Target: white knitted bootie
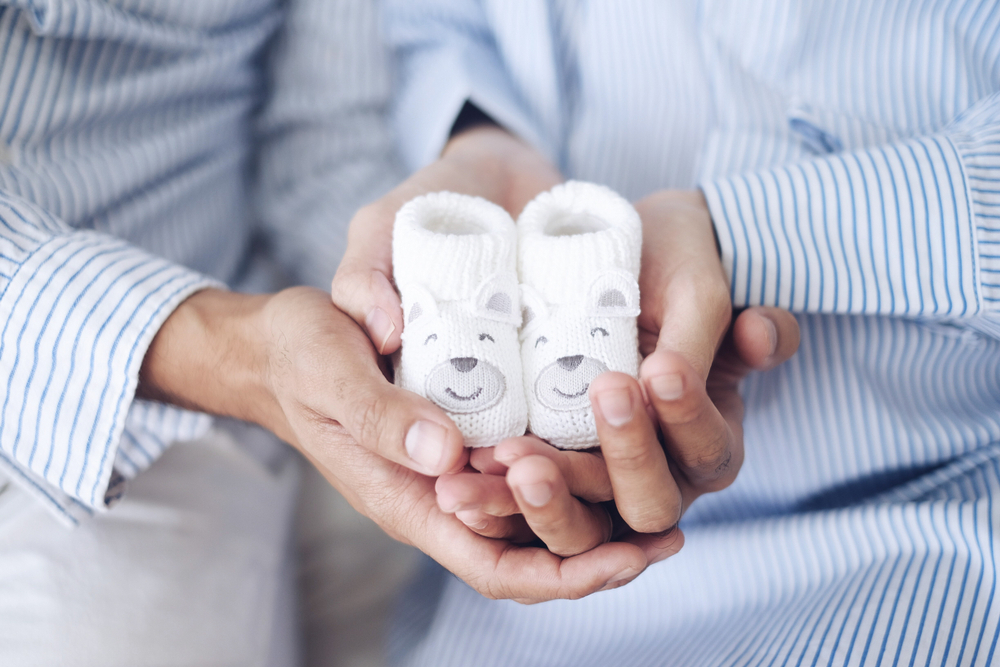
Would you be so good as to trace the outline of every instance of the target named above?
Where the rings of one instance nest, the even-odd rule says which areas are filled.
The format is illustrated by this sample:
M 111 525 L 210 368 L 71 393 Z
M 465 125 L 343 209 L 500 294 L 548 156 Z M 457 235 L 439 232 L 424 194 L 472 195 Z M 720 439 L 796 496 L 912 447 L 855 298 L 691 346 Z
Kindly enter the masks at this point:
M 462 432 L 469 447 L 492 446 L 505 437 L 524 435 L 527 420 L 517 330 L 521 320 L 515 267 L 516 227 L 505 210 L 483 199 L 447 192 L 438 192 L 415 198 L 402 207 L 396 216 L 393 241 L 394 277 L 403 302 L 404 324 L 401 353 L 396 358 L 395 383 L 431 400 L 447 412 Z
M 608 188 L 590 183 L 570 181 L 538 196 L 526 206 L 518 221 L 518 269 L 521 286 L 523 325 L 521 332 L 521 351 L 530 431 L 562 449 L 583 449 L 599 445 L 588 390 L 592 380 L 609 369 L 637 376 L 639 361 L 636 318 L 639 312 L 639 274 L 642 237 L 640 217 L 627 201 Z

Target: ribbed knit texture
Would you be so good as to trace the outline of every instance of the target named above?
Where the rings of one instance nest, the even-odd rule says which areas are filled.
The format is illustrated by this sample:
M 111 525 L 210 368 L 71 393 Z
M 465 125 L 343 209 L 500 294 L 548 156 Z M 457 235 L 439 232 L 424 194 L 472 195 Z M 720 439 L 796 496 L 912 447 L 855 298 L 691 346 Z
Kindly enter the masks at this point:
M 531 432 L 563 449 L 593 448 L 599 444 L 593 412 L 587 392 L 591 381 L 602 372 L 612 370 L 636 376 L 639 362 L 636 321 L 639 310 L 638 278 L 641 253 L 641 220 L 631 204 L 607 187 L 573 180 L 542 194 L 526 206 L 518 221 L 518 266 L 522 289 L 524 317 L 521 355 Z
M 503 438 L 524 434 L 526 426 L 526 409 L 522 386 L 517 329 L 521 319 L 515 269 L 516 229 L 508 213 L 484 199 L 442 191 L 419 197 L 402 206 L 396 217 L 393 242 L 394 276 L 404 304 L 403 346 L 396 363 L 396 383 L 439 404 L 457 424 L 470 447 L 491 446 Z

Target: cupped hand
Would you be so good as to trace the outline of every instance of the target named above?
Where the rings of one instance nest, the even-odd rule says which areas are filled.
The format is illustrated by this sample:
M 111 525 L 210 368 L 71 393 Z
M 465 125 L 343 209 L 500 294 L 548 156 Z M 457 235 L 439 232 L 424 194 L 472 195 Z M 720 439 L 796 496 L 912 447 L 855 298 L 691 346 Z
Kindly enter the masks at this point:
M 744 458 L 740 382 L 750 371 L 770 369 L 791 357 L 798 347 L 799 331 L 793 315 L 779 309 L 759 307 L 745 310 L 733 320 L 728 284 L 719 259 L 710 215 L 700 192 L 663 191 L 636 204 L 644 225 L 641 289 L 640 346 L 643 357 L 638 381 L 620 373 L 606 373 L 594 380 L 589 390 L 602 447 L 594 452 L 561 452 L 536 440 L 516 439 L 503 442 L 493 451 L 473 452 L 472 464 L 487 475 L 464 473 L 442 477 L 437 484 L 439 503 L 482 535 L 537 538 L 563 555 L 580 553 L 612 537 L 642 546 L 651 560 L 658 560 L 676 551 L 677 545 L 670 539 L 682 514 L 699 495 L 724 488 L 734 481 Z M 502 485 L 496 475 L 506 476 Z
M 684 510 L 699 494 L 722 489 L 733 481 L 743 460 L 742 405 L 737 386 L 749 370 L 769 368 L 791 357 L 798 345 L 798 327 L 792 315 L 776 309 L 751 308 L 732 322 L 729 289 L 718 255 L 710 217 L 700 192 L 663 191 L 636 204 L 644 225 L 641 289 L 640 347 L 645 357 L 638 380 L 610 373 L 596 380 L 590 390 L 601 441 L 601 458 L 614 502 L 612 514 L 635 533 L 636 541 L 662 546 L 662 554 L 675 552 L 679 533 L 675 527 Z M 351 226 L 348 249 L 331 286 L 333 301 L 365 329 L 381 355 L 398 350 L 403 324 L 399 298 L 392 286 L 391 253 L 392 224 L 396 210 L 412 197 L 439 189 L 484 196 L 516 216 L 525 203 L 562 180 L 558 172 L 539 153 L 497 127 L 481 127 L 465 132 L 451 141 L 440 159 L 417 173 L 384 198 L 359 212 Z M 525 496 L 511 491 L 494 514 L 473 506 L 456 515 L 482 534 L 528 539 L 536 535 L 561 554 L 579 553 L 603 538 L 609 524 L 604 513 L 576 499 L 594 494 L 559 477 L 565 470 L 547 464 L 542 458 L 532 458 L 506 472 L 515 488 L 528 487 L 534 479 L 543 479 L 552 485 L 552 506 L 532 507 Z M 454 482 L 468 490 L 481 482 L 503 495 L 503 487 L 492 480 L 469 481 L 460 476 L 439 482 L 439 493 Z M 460 453 L 449 451 L 447 460 L 459 461 Z M 520 510 L 520 516 L 509 515 L 512 504 Z
M 335 307 L 327 294 L 307 288 L 294 288 L 272 297 L 257 319 L 259 331 L 270 342 L 265 373 L 278 409 L 266 425 L 302 452 L 353 505 L 398 540 L 416 546 L 489 598 L 510 598 L 527 603 L 557 598 L 576 598 L 629 582 L 649 564 L 644 550 L 630 544 L 608 544 L 572 558 L 563 558 L 545 549 L 479 536 L 438 507 L 433 478 L 415 471 L 403 445 L 417 427 L 418 436 L 460 440 L 461 435 L 440 409 L 417 395 L 396 388 L 379 372 L 377 353 L 367 336 L 353 321 Z M 463 465 L 464 458 L 440 465 Z

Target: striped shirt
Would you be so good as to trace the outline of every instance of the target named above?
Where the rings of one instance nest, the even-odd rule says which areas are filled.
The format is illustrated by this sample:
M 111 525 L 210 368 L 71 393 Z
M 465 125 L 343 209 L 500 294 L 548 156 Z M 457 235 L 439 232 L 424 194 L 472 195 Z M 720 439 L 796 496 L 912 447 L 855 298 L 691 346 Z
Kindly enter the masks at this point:
M 375 7 L 363 0 L 298 0 L 284 4 L 274 0 L 0 0 L 0 361 L 0 473 L 22 484 L 69 523 L 108 507 L 122 492 L 124 482 L 149 466 L 172 441 L 193 438 L 208 427 L 208 417 L 133 398 L 144 352 L 161 324 L 184 298 L 203 287 L 224 284 L 264 290 L 276 284 L 257 250 L 267 245 L 300 280 L 327 286 L 342 249 L 345 224 L 354 208 L 391 185 L 397 176 L 388 135 L 380 124 L 380 106 L 388 95 L 388 79 L 376 39 Z
M 735 306 L 774 305 L 796 312 L 802 329 L 802 346 L 793 361 L 744 383 L 746 463 L 732 487 L 697 501 L 683 521 L 688 539 L 684 552 L 622 589 L 587 600 L 525 607 L 481 600 L 455 580 L 446 584 L 433 623 L 397 646 L 399 659 L 414 664 L 718 665 L 739 664 L 989 664 L 1000 632 L 1000 605 L 994 603 L 997 567 L 993 534 L 1000 488 L 1000 6 L 995 0 L 827 0 L 678 0 L 506 2 L 502 0 L 391 0 L 387 23 L 400 80 L 394 123 L 404 155 L 413 168 L 436 156 L 460 107 L 468 100 L 550 157 L 567 176 L 607 184 L 634 200 L 659 189 L 701 187 L 710 206 Z

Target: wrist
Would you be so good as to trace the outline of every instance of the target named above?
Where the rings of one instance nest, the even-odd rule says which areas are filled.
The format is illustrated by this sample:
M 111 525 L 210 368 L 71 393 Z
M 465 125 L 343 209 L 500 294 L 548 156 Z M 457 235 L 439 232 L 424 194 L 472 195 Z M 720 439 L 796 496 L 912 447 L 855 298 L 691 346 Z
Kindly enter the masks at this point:
M 280 412 L 269 382 L 269 349 L 263 317 L 270 296 L 240 294 L 218 289 L 206 289 L 192 295 L 175 310 L 160 329 L 146 353 L 141 369 L 136 396 L 168 403 L 189 409 L 246 420 L 274 429 L 273 422 Z
M 443 150 L 439 164 L 446 169 L 450 169 L 454 176 L 465 179 L 484 191 L 467 193 L 482 196 L 502 206 L 516 217 L 527 203 L 538 194 L 562 182 L 564 178 L 556 167 L 541 152 L 499 126 L 493 125 L 477 125 L 453 136 Z

